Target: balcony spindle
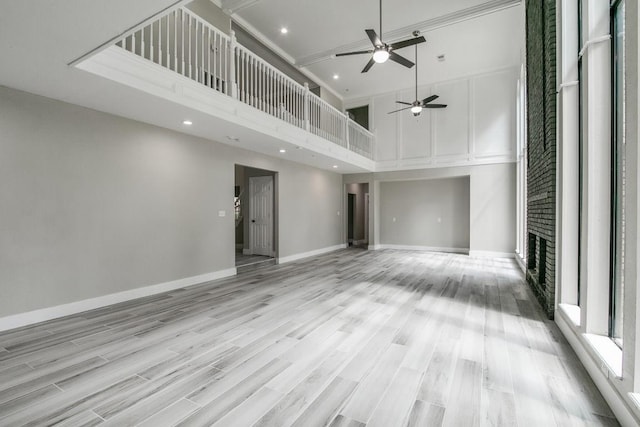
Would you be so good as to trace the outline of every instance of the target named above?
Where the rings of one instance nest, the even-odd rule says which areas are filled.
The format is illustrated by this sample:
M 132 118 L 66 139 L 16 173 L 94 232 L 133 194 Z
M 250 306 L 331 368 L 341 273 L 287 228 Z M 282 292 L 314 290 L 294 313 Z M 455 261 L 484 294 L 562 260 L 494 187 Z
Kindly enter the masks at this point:
M 310 129 L 309 111 L 310 107 L 309 102 L 309 86 L 307 82 L 304 83 L 303 115 L 304 126 L 305 130 L 309 131 Z
M 173 63 L 175 68 L 174 71 L 178 72 L 179 71 L 178 66 L 178 51 L 177 47 L 178 33 L 178 12 L 177 10 L 173 12 L 174 28 L 174 49 L 173 53 L 174 59 Z
M 149 30 L 149 50 L 150 50 L 149 54 L 149 58 L 153 63 L 154 61 L 154 24 L 153 22 L 148 26 Z
M 165 28 L 166 28 L 165 50 L 165 55 L 166 67 L 170 69 L 171 68 L 170 61 L 170 15 L 166 15 L 166 24 Z
M 188 64 L 188 77 L 192 79 L 192 73 L 193 69 L 192 62 L 192 53 L 191 49 L 192 35 L 192 19 L 191 15 L 187 14 L 188 26 L 187 34 L 188 40 L 188 58 L 187 56 Z
M 120 39 L 115 45 L 121 48 L 191 79 L 196 82 L 233 97 L 244 103 L 352 151 L 371 158 L 374 152 L 374 136 L 350 120 L 346 114 L 337 110 L 310 91 L 308 84 L 300 85 L 237 43 L 234 33 L 227 37 L 196 15 L 191 14 L 187 9 L 180 7 L 144 26 L 139 27 Z
M 210 28 L 207 28 L 207 39 L 205 48 L 207 53 L 207 68 L 206 72 L 207 72 L 206 84 L 211 88 L 215 88 L 214 81 L 212 74 L 212 63 L 215 53 L 212 48 L 212 44 L 215 39 L 215 35 L 212 33 Z
M 183 75 L 186 76 L 185 49 L 186 51 L 186 39 L 185 35 L 186 31 L 186 15 L 183 9 L 181 12 L 181 26 L 180 30 L 181 38 L 181 70 Z

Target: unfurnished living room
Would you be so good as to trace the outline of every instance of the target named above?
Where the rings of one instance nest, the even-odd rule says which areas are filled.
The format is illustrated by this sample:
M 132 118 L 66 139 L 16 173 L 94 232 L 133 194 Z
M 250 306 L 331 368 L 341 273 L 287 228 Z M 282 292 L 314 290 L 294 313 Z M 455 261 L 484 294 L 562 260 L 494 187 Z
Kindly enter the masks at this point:
M 0 426 L 563 426 L 640 426 L 639 232 L 638 69 L 638 4 L 630 0 L 164 0 L 60 1 L 6 0 L 0 20 Z

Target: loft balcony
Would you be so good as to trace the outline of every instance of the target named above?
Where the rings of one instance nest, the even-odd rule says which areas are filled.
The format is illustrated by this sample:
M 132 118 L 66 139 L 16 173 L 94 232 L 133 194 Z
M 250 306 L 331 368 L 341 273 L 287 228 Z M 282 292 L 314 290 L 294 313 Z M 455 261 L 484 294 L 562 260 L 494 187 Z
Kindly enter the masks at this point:
M 71 65 L 121 83 L 186 108 L 180 111 L 197 114 L 207 122 L 198 136 L 272 155 L 275 147 L 295 148 L 290 159 L 325 168 L 330 162 L 348 166 L 349 171 L 374 171 L 375 136 L 344 114 L 310 91 L 308 85 L 301 85 L 238 43 L 233 33 L 228 36 L 187 8 L 175 7 L 146 21 Z

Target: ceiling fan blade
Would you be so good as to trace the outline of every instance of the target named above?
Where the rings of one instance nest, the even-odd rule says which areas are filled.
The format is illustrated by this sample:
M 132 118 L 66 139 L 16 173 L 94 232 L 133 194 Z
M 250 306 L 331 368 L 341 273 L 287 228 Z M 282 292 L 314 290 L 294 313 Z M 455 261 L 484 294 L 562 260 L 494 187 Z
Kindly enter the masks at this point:
M 376 30 L 370 29 L 366 29 L 365 31 L 367 34 L 373 45 L 377 47 L 382 46 L 384 45 L 380 38 L 375 31 Z
M 397 103 L 405 105 L 413 106 L 413 103 L 411 103 L 400 101 L 394 101 Z
M 417 37 L 405 40 L 390 44 L 391 49 L 399 49 L 417 44 L 421 43 L 426 42 L 426 39 L 422 36 L 418 37 Z
M 362 73 L 364 73 L 368 72 L 375 63 L 375 62 L 372 57 L 369 62 L 366 65 L 362 71 Z
M 408 68 L 412 68 L 415 64 L 409 60 L 399 55 L 392 51 L 390 53 L 389 59 L 394 61 Z
M 413 107 L 407 107 L 405 108 L 400 109 L 393 111 L 392 111 L 386 114 L 390 114 L 402 111 L 407 110 Z
M 423 108 L 445 108 L 448 106 L 445 104 L 426 104 L 428 105 L 423 105 Z
M 424 104 L 425 104 L 429 103 L 433 101 L 439 97 L 438 95 L 432 95 L 428 97 L 423 99 L 422 102 Z
M 347 52 L 335 54 L 336 57 L 346 56 L 353 55 L 366 54 L 370 54 L 374 51 L 370 50 L 362 50 L 364 51 L 359 51 Z

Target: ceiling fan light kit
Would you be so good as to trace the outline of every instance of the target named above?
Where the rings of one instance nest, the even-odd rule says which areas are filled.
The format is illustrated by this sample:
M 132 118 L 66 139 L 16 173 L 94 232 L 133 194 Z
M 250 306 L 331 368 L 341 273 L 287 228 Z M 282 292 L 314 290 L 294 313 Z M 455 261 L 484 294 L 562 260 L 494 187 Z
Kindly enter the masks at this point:
M 418 58 L 417 45 L 415 45 L 415 59 L 416 63 L 415 72 L 415 98 L 416 100 L 411 103 L 400 101 L 395 101 L 397 103 L 409 106 L 387 113 L 390 114 L 409 109 L 413 114 L 416 117 L 420 116 L 421 113 L 424 108 L 445 108 L 448 106 L 445 104 L 429 104 L 433 101 L 438 98 L 438 95 L 432 95 L 428 97 L 423 99 L 422 101 L 418 100 Z
M 377 63 L 382 63 L 386 62 L 389 58 L 390 54 L 389 53 L 386 49 L 382 48 L 378 48 L 374 51 L 373 56 L 373 60 Z
M 380 36 L 372 29 L 366 29 L 365 31 L 373 46 L 373 49 L 340 53 L 336 54 L 335 57 L 366 54 L 373 55 L 362 71 L 362 73 L 368 72 L 375 63 L 384 63 L 389 59 L 408 68 L 412 68 L 415 64 L 402 56 L 394 52 L 395 50 L 425 42 L 426 40 L 423 36 L 419 36 L 414 32 L 414 37 L 409 39 L 389 44 L 382 42 L 382 0 L 380 0 Z

